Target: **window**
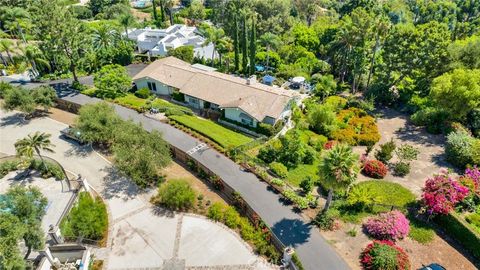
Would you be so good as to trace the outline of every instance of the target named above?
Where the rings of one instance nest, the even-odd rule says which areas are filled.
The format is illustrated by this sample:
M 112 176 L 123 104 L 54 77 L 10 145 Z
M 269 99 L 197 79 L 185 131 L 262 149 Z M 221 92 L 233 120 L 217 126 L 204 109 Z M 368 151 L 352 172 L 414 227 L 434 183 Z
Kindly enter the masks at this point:
M 246 114 L 244 113 L 240 113 L 239 118 L 240 116 L 241 122 L 241 123 L 252 126 L 253 122 L 253 119 Z
M 156 85 L 156 83 L 149 82 L 147 83 L 149 90 L 154 91 L 156 91 L 157 90 Z

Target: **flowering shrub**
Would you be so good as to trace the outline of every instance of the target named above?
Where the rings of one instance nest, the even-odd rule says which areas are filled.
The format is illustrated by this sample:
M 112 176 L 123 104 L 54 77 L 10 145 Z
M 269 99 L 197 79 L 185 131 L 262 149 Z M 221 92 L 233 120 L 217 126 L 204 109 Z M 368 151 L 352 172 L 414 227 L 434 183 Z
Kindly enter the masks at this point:
M 324 149 L 327 150 L 331 150 L 329 149 L 333 148 L 333 146 L 337 144 L 337 141 L 333 141 L 331 140 L 327 142 L 324 145 Z
M 411 268 L 408 256 L 403 249 L 397 246 L 391 241 L 377 241 L 375 240 L 366 247 L 363 251 L 360 257 L 361 264 L 363 265 L 364 269 L 379 270 L 389 269 L 402 270 L 407 270 L 411 269 Z
M 477 189 L 480 183 L 480 168 L 479 170 L 477 166 L 472 167 L 474 168 L 467 168 L 465 171 L 464 176 L 469 178 L 473 180 L 476 184 Z
M 387 173 L 387 168 L 384 163 L 378 160 L 366 160 L 364 164 L 363 170 L 362 170 L 364 174 L 370 177 L 374 178 L 381 179 L 385 177 Z
M 369 219 L 364 225 L 365 229 L 370 235 L 377 239 L 387 240 L 391 240 L 395 241 L 399 239 L 402 239 L 407 236 L 410 230 L 409 222 L 405 215 L 397 210 L 389 212 L 380 214 L 378 217 L 374 217 Z
M 360 109 L 351 107 L 353 108 L 342 110 L 337 114 L 337 120 L 339 121 L 341 128 L 336 130 L 332 132 L 331 137 L 336 140 L 353 145 L 373 145 L 380 140 L 380 136 L 376 122 L 374 118 L 370 116 L 364 111 Z
M 453 209 L 455 205 L 463 200 L 467 196 L 469 192 L 468 188 L 464 187 L 458 182 L 450 177 L 447 172 L 443 171 L 443 172 L 428 179 L 425 183 L 425 187 L 423 188 L 422 201 L 427 210 L 428 214 L 432 215 L 437 214 L 447 214 Z

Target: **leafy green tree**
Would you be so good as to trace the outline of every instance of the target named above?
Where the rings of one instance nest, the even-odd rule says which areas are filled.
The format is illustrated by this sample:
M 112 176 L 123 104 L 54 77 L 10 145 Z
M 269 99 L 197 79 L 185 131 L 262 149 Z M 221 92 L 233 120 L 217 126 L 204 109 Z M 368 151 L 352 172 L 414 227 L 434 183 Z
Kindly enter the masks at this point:
M 116 114 L 114 110 L 114 107 L 106 102 L 101 102 L 93 104 L 88 104 L 81 107 L 78 114 L 79 114 L 75 121 L 75 127 L 80 130 L 82 139 L 90 143 L 100 143 L 109 145 L 113 143 L 114 139 L 114 134 L 116 127 L 120 124 L 121 120 Z
M 450 116 L 450 119 L 463 121 L 471 110 L 480 107 L 480 69 L 471 70 L 457 69 L 449 73 L 446 73 L 434 79 L 431 88 L 430 96 L 436 105 L 440 108 L 446 108 Z
M 320 77 L 316 82 L 314 90 L 315 95 L 319 96 L 323 99 L 336 93 L 337 89 L 337 85 L 336 81 L 333 76 L 333 75 L 328 74 L 330 75 L 320 75 Z
M 234 32 L 233 37 L 234 55 L 234 68 L 235 72 L 238 72 L 240 68 L 239 65 L 239 50 L 240 52 L 239 39 L 238 22 L 237 15 L 235 15 L 234 18 Z
M 270 59 L 270 50 L 272 49 L 276 50 L 281 42 L 280 38 L 276 35 L 270 32 L 268 32 L 260 36 L 260 37 L 259 41 L 261 45 L 266 47 L 266 65 L 265 63 L 267 70 L 268 70 Z
M 203 33 L 206 39 L 205 40 L 205 44 L 203 45 L 207 45 L 211 43 L 213 45 L 212 56 L 212 66 L 214 66 L 215 60 L 215 58 L 216 48 L 221 39 L 224 38 L 225 34 L 223 29 L 214 27 L 215 26 L 209 26 L 211 27 L 206 27 L 204 32 Z
M 173 49 L 170 49 L 167 54 L 169 56 L 173 56 L 187 62 L 192 63 L 194 58 L 194 50 L 193 46 L 189 45 L 190 46 L 181 46 L 177 48 Z
M 353 152 L 350 146 L 343 144 L 336 144 L 332 149 L 325 152 L 322 157 L 319 168 L 321 182 L 328 190 L 328 194 L 326 203 L 323 212 L 327 212 L 331 204 L 333 197 L 333 191 L 345 191 L 349 186 L 355 182 L 359 171 L 359 156 Z
M 88 6 L 92 11 L 94 15 L 104 12 L 106 8 L 115 4 L 121 3 L 122 4 L 129 4 L 128 0 L 89 0 L 88 2 Z
M 320 134 L 322 134 L 328 137 L 330 134 L 338 128 L 338 122 L 336 118 L 336 114 L 334 110 L 328 106 L 324 105 L 316 105 L 315 107 L 311 108 L 307 115 L 308 122 L 311 129 Z
M 248 33 L 247 32 L 247 22 L 246 15 L 243 15 L 242 20 L 242 38 L 241 42 L 242 56 L 242 71 L 245 76 L 247 76 L 249 72 L 248 67 L 248 61 L 247 38 Z
M 125 38 L 128 39 L 128 29 L 135 21 L 135 19 L 132 14 L 125 14 L 121 16 L 118 19 L 120 23 L 124 28 L 125 32 Z
M 103 98 L 109 98 L 113 99 L 125 95 L 132 86 L 132 79 L 128 74 L 126 68 L 116 64 L 112 65 L 107 65 L 101 68 L 99 72 L 94 75 L 94 83 L 97 90 L 96 95 Z
M 249 43 L 250 41 L 250 47 L 249 51 L 250 55 L 250 74 L 255 74 L 255 65 L 256 45 L 256 31 L 255 26 L 256 28 L 254 16 L 253 18 L 252 16 L 252 24 L 250 32 L 250 38 Z
M 158 194 L 156 198 L 157 203 L 165 206 L 173 210 L 185 210 L 193 207 L 195 200 L 195 192 L 187 181 L 179 179 L 180 180 L 171 180 L 161 185 L 158 191 Z
M 205 8 L 203 4 L 200 0 L 193 0 L 191 3 L 190 7 L 188 7 L 188 13 L 187 11 L 188 17 L 188 18 L 192 20 L 194 23 L 194 25 L 197 21 L 202 20 L 206 17 L 206 13 Z
M 223 55 L 224 55 L 232 51 L 233 50 L 233 46 L 232 41 L 229 37 L 222 37 L 218 42 L 216 49 L 219 55 L 219 59 L 220 67 L 223 67 Z M 227 58 L 227 70 L 229 69 L 230 63 L 230 58 Z
M 52 149 L 53 145 L 50 140 L 51 134 L 43 133 L 37 131 L 36 133 L 30 134 L 26 137 L 15 142 L 15 148 L 18 156 L 23 157 L 29 160 L 33 159 L 34 153 L 38 155 L 41 160 L 46 172 L 48 170 L 47 165 L 42 156 L 40 151 L 44 151 L 54 153 L 54 150 Z
M 12 214 L 6 212 L 0 211 L 0 269 L 25 269 L 25 262 L 22 257 L 18 246 L 19 242 L 22 237 L 24 233 L 25 227 L 23 226 L 18 226 L 21 224 L 17 217 Z
M 18 87 L 13 87 L 6 91 L 3 95 L 4 100 L 3 100 L 2 108 L 8 111 L 19 109 L 22 112 L 27 116 L 31 115 L 35 110 L 35 102 L 32 96 L 28 90 Z
M 46 112 L 47 112 L 49 108 L 54 106 L 56 101 L 57 95 L 55 90 L 51 86 L 47 86 L 43 85 L 31 90 L 31 94 L 33 99 L 36 104 L 42 106 Z
M 472 36 L 462 40 L 457 40 L 448 46 L 448 50 L 450 65 L 452 69 L 460 68 L 471 69 L 480 69 L 480 36 Z
M 62 222 L 60 226 L 63 234 L 68 238 L 73 238 L 82 237 L 93 240 L 101 240 L 104 236 L 108 228 L 108 216 L 106 207 L 100 198 L 94 198 L 87 192 L 82 192 L 79 197 L 78 202 L 71 210 L 64 220 Z
M 47 198 L 42 194 L 38 188 L 34 187 L 26 188 L 22 186 L 17 186 L 8 190 L 5 195 L 7 198 L 7 203 L 6 207 L 8 207 L 13 215 L 17 217 L 21 224 L 20 226 L 24 226 L 23 236 L 22 237 L 28 250 L 25 255 L 25 259 L 28 258 L 33 248 L 36 250 L 43 248 L 44 244 L 44 233 L 41 227 L 41 220 L 45 214 L 45 209 L 48 202 Z

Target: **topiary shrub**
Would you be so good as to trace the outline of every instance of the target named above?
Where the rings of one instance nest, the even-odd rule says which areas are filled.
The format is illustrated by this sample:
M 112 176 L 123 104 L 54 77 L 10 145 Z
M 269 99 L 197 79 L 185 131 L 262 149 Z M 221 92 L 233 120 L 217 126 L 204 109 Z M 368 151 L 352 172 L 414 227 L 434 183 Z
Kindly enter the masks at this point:
M 442 171 L 442 172 L 426 180 L 422 196 L 422 202 L 426 209 L 429 215 L 433 215 L 440 214 L 444 215 L 449 213 L 454 208 L 456 204 L 460 202 L 467 196 L 469 192 L 468 188 L 464 187 L 450 176 L 448 172 Z
M 394 175 L 402 177 L 406 176 L 410 171 L 410 163 L 406 162 L 399 162 L 395 163 L 393 168 L 394 172 Z
M 312 178 L 308 176 L 307 177 L 307 178 L 301 181 L 300 186 L 304 192 L 305 193 L 310 193 L 312 190 L 314 186 L 314 182 Z
M 271 162 L 269 166 L 270 170 L 276 175 L 281 178 L 286 178 L 288 174 L 288 169 L 282 164 L 278 162 Z
M 459 168 L 464 168 L 468 165 L 478 165 L 480 162 L 480 140 L 474 138 L 467 132 L 463 130 L 457 130 L 459 131 L 452 132 L 447 136 L 447 140 L 445 148 L 446 155 L 447 161 Z
M 150 97 L 152 93 L 151 92 L 148 88 L 142 88 L 140 89 L 135 92 L 135 96 L 139 97 L 140 98 L 146 99 Z
M 388 171 L 387 167 L 380 161 L 378 160 L 367 160 L 364 165 L 362 172 L 367 176 L 378 179 L 381 179 L 385 177 Z
M 196 196 L 195 192 L 187 181 L 183 180 L 171 180 L 166 183 L 160 186 L 158 190 L 158 194 L 154 200 L 155 203 L 162 205 L 173 210 L 184 210 L 193 207 L 195 200 Z
M 392 157 L 393 157 L 393 153 L 396 148 L 396 145 L 392 138 L 389 142 L 385 143 L 380 145 L 380 147 L 375 153 L 375 157 L 376 159 L 381 161 L 386 164 L 387 164 Z
M 367 221 L 364 226 L 368 234 L 377 239 L 384 240 L 390 240 L 394 241 L 405 238 L 408 234 L 410 230 L 409 220 L 406 218 L 404 214 L 397 210 L 394 210 L 389 212 L 380 214 L 376 217 L 370 218 Z
M 410 270 L 411 267 L 408 256 L 404 250 L 394 244 L 393 242 L 384 240 L 385 241 L 377 241 L 375 240 L 366 247 L 363 251 L 360 257 L 360 261 L 364 269 L 379 270 Z

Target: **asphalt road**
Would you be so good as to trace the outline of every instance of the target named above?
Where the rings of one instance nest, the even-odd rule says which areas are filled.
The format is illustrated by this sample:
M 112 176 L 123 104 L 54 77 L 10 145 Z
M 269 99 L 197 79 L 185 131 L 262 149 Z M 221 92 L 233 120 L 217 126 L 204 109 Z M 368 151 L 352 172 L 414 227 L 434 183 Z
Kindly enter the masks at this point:
M 304 221 L 301 216 L 294 212 L 291 207 L 282 203 L 279 196 L 268 189 L 267 185 L 259 180 L 254 174 L 243 171 L 241 167 L 228 158 L 211 148 L 205 148 L 194 153 L 192 157 L 207 167 L 213 172 L 218 175 L 229 185 L 242 195 L 245 200 L 261 217 L 272 230 L 277 237 L 287 246 L 293 246 L 305 269 L 312 270 L 337 270 L 350 269 L 347 264 L 328 243 L 314 226 Z M 164 139 L 169 143 L 185 152 L 199 145 L 201 141 L 167 124 L 146 117 L 133 110 L 114 104 L 116 112 L 124 119 L 130 119 L 141 124 L 147 131 L 156 130 L 162 132 Z M 54 83 L 60 98 L 80 104 L 96 103 L 101 100 L 69 90 L 64 84 L 72 80 L 58 80 L 50 83 Z M 131 76 L 142 69 L 142 65 L 135 65 L 128 68 Z M 87 77 L 80 80 L 85 83 L 91 83 L 91 77 Z M 36 84 L 25 84 L 29 89 Z

